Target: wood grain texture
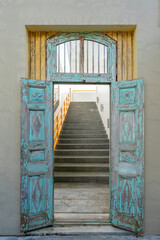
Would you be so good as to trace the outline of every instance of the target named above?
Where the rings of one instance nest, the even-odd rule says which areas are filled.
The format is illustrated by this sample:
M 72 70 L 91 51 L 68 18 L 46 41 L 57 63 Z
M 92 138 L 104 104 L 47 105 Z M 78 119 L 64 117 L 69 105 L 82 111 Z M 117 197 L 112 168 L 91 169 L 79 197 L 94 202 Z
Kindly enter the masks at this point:
M 144 226 L 144 80 L 139 78 L 138 80 L 126 81 L 112 82 L 111 87 L 111 130 L 112 134 L 111 143 L 111 179 L 110 183 L 111 189 L 111 220 L 113 225 L 136 232 L 138 234 L 143 234 Z
M 39 81 L 31 79 L 21 79 L 21 91 L 22 95 L 21 114 L 21 162 L 21 231 L 27 231 L 52 224 L 53 220 L 53 150 L 53 110 L 53 83 L 46 81 Z
M 31 69 L 31 49 L 30 51 L 31 47 L 31 32 L 28 32 L 28 76 L 31 76 L 31 71 L 30 73 Z
M 89 41 L 98 42 L 104 45 L 107 45 L 107 49 L 108 53 L 107 57 L 108 59 L 108 70 L 107 74 L 105 74 L 104 79 L 106 82 L 108 78 L 111 78 L 111 80 L 115 81 L 116 61 L 116 41 L 109 37 L 101 33 L 79 32 L 81 33 L 62 33 L 57 35 L 53 38 L 48 39 L 47 44 L 47 80 L 50 81 L 55 80 L 55 79 L 59 80 L 59 78 L 55 78 L 56 76 L 56 66 L 57 60 L 56 56 L 57 48 L 56 46 L 64 42 L 70 41 L 78 39 L 84 39 Z M 77 73 L 73 75 L 74 79 L 74 81 L 77 81 L 77 77 L 80 76 L 81 78 L 82 74 Z M 95 73 L 93 74 L 87 74 L 91 77 L 94 77 L 94 75 L 99 75 Z M 63 74 L 62 78 L 64 76 L 64 72 Z M 104 74 L 101 74 L 101 78 L 102 76 Z M 85 78 L 82 80 L 85 81 Z M 86 75 L 83 76 L 86 77 L 87 73 Z M 66 76 L 69 74 L 65 75 Z
M 128 50 L 127 45 L 128 40 L 127 37 L 127 33 L 125 32 L 123 34 L 123 39 L 122 37 L 123 41 L 122 55 L 123 53 L 122 62 L 122 71 L 123 75 L 122 80 L 127 80 L 128 75 L 127 68 L 128 59 L 127 52 L 127 48 Z
M 122 68 L 123 64 L 122 59 L 122 33 L 118 32 L 118 36 L 116 37 L 118 37 L 117 42 L 117 79 L 118 81 L 122 80 Z
M 35 51 L 36 48 L 35 43 L 36 42 L 35 39 L 35 32 L 31 32 L 30 37 L 31 41 L 30 39 L 30 54 L 29 56 L 31 57 L 30 62 L 30 66 L 31 68 L 29 72 L 30 72 L 31 76 L 28 77 L 30 77 L 34 79 L 35 79 L 36 75 L 35 74 L 36 69 L 35 68 L 35 60 L 36 56 Z
M 53 36 L 59 32 L 53 32 L 49 31 L 51 32 L 29 32 L 28 35 L 28 41 L 31 43 L 27 46 L 29 47 L 29 52 L 28 57 L 29 55 L 28 64 L 28 77 L 44 80 L 46 79 L 46 40 L 52 36 Z M 117 41 L 117 79 L 118 81 L 123 80 L 129 80 L 133 79 L 133 70 L 134 66 L 133 57 L 133 50 L 134 44 L 133 37 L 134 33 L 130 32 L 101 32 L 104 34 L 112 38 Z
M 41 35 L 40 32 L 36 32 L 36 39 L 35 43 L 36 47 L 35 45 L 36 49 L 36 74 L 35 72 L 36 77 L 34 78 L 38 79 L 41 79 L 41 37 L 40 39 Z
M 45 80 L 46 78 L 46 32 L 41 32 L 41 40 L 40 38 L 41 42 L 40 48 L 41 60 L 41 71 L 40 69 L 41 75 L 41 80 Z
M 113 39 L 117 41 L 117 39 L 118 35 L 117 37 L 118 33 L 117 32 L 113 32 L 113 36 L 112 34 Z
M 128 80 L 131 80 L 133 77 L 133 70 L 132 72 L 133 65 L 133 61 L 132 63 L 133 59 L 132 46 L 132 34 L 130 33 L 128 33 L 128 44 L 127 51 L 128 63 L 128 67 L 127 71 L 128 75 Z

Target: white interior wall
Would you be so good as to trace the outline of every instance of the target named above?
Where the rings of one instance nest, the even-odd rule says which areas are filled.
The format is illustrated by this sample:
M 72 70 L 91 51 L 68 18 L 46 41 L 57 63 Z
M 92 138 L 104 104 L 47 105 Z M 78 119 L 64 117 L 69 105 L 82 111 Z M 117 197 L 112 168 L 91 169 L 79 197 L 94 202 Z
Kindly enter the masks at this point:
M 110 126 L 108 126 L 107 121 L 108 118 L 110 122 L 110 86 L 108 85 L 96 85 L 96 98 L 97 96 L 99 100 L 98 102 L 96 101 L 97 102 L 97 106 L 103 122 L 106 132 L 107 133 L 109 138 L 110 138 Z M 103 105 L 103 110 L 101 109 L 101 105 Z
M 60 85 L 55 85 L 55 87 L 59 87 L 60 93 L 60 102 L 63 102 L 64 100 L 64 99 L 69 92 L 71 88 L 71 101 L 96 101 L 96 96 L 95 92 L 87 92 L 89 93 L 83 92 L 72 92 L 72 90 L 95 90 L 96 92 L 96 86 L 94 85 L 71 84 L 58 84 Z
M 96 102 L 96 92 L 72 92 L 72 101 L 75 102 Z

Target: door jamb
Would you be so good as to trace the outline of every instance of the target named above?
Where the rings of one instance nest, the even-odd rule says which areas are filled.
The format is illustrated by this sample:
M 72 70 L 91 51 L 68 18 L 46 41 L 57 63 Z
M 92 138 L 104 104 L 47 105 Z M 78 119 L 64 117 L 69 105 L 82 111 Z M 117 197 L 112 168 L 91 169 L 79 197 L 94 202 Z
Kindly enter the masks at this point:
M 61 85 L 66 84 L 70 85 L 73 84 L 78 85 L 76 84 L 86 85 L 84 84 L 89 85 L 94 85 L 92 84 L 96 85 L 94 84 L 101 85 L 109 85 L 110 87 L 110 123 L 111 121 L 111 89 L 112 81 L 108 81 L 102 82 L 98 81 L 94 82 L 88 82 L 84 80 L 77 82 L 76 80 L 70 81 L 65 81 L 61 79 L 58 81 L 56 81 L 52 80 L 52 83 L 55 84 L 59 84 Z M 102 223 L 100 222 L 84 222 L 84 224 L 94 224 L 92 225 L 96 224 L 100 225 Z M 110 217 L 109 219 L 106 223 L 108 224 L 106 225 L 111 225 L 111 222 Z M 111 150 L 111 145 L 110 143 L 109 150 L 110 152 Z M 108 204 L 111 204 L 111 193 L 110 196 L 110 203 Z M 110 138 L 111 136 L 111 127 L 110 129 Z M 111 209 L 110 207 L 109 216 L 111 215 L 110 213 Z M 110 157 L 109 159 L 109 166 L 110 164 Z M 110 182 L 109 184 L 109 191 L 110 189 Z M 53 160 L 54 162 L 54 157 Z M 54 172 L 54 167 L 53 170 Z M 110 174 L 111 176 L 111 171 Z M 54 221 L 53 224 L 54 226 Z

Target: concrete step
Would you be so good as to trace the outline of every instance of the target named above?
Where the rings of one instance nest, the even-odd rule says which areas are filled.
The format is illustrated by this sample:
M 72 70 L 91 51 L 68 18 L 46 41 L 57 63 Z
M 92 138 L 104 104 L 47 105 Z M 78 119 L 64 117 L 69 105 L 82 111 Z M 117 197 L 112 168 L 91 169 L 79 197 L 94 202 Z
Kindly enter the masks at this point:
M 74 172 L 54 172 L 54 178 L 55 182 L 78 182 L 80 183 L 85 182 L 90 183 L 88 182 L 97 183 L 109 183 L 109 175 L 111 175 L 107 172 Z
M 95 126 L 99 126 L 101 125 L 102 127 L 102 121 L 100 120 L 95 120 L 91 117 L 90 119 L 84 119 L 82 120 L 78 118 L 76 118 L 68 119 L 66 116 L 64 124 L 69 124 L 84 125 Z
M 96 143 L 98 144 L 102 144 L 104 143 L 109 144 L 109 139 L 103 138 L 94 138 L 96 139 L 92 138 L 87 138 L 89 139 L 85 138 L 81 138 L 81 139 L 79 138 L 75 139 L 74 137 L 73 139 L 71 138 L 66 139 L 68 138 L 59 138 L 59 143 L 70 144 L 68 143 L 75 144 L 92 144 Z
M 63 156 L 57 155 L 59 156 L 54 156 L 54 160 L 55 164 L 58 163 L 109 163 L 109 156 L 82 156 Z
M 62 139 L 68 138 L 75 139 L 73 138 L 77 139 L 80 138 L 81 139 L 83 138 L 86 139 L 84 138 L 88 139 L 99 138 L 103 138 L 104 140 L 104 138 L 108 139 L 106 135 L 107 134 L 62 134 L 61 132 L 60 137 L 60 139 L 64 138 Z
M 83 118 L 88 118 L 92 116 L 94 116 L 94 117 L 99 119 L 100 117 L 98 112 L 83 111 L 79 111 L 73 112 L 68 111 L 67 113 L 67 117 L 72 117 L 70 118 L 74 117 L 72 118 L 76 117 L 74 118 L 78 117 Z
M 66 130 L 67 129 L 63 130 L 62 129 L 61 134 L 80 134 L 78 133 L 83 134 L 83 133 L 88 134 L 104 134 L 104 130 L 100 130 L 94 129 L 96 130 L 92 129 L 84 129 L 78 130 L 74 129 Z
M 90 149 L 92 150 L 86 149 L 77 149 L 79 150 L 75 149 L 55 149 L 54 153 L 55 155 L 55 157 L 60 156 L 67 156 L 65 155 L 69 156 L 67 155 L 72 156 L 109 156 L 109 150 L 103 149 L 95 149 L 97 150 Z
M 101 119 L 98 113 L 94 114 L 96 113 L 93 114 L 92 112 L 92 114 L 87 112 L 85 112 L 82 114 L 83 113 L 77 114 L 71 114 L 67 113 L 66 117 L 71 119 L 74 118 L 76 119 L 79 118 L 83 120 L 84 119 L 89 119 L 93 117 L 94 120 L 101 120 Z
M 64 182 L 95 183 L 109 183 L 109 141 L 95 102 L 72 102 L 67 113 L 59 139 L 59 143 L 58 143 L 54 152 L 54 157 L 55 167 L 54 176 L 55 182 Z
M 99 143 L 91 144 L 85 144 L 81 143 L 83 144 L 78 143 L 80 144 L 76 143 L 73 144 L 69 143 L 65 144 L 59 143 L 56 147 L 56 149 L 107 149 L 108 151 L 109 147 L 109 143 L 101 144 L 103 143 L 97 144 Z
M 106 230 L 108 222 L 109 222 L 109 213 L 69 213 L 64 212 L 62 213 L 58 212 L 60 213 L 55 212 L 54 217 L 55 223 L 54 230 L 54 234 L 55 232 L 56 226 L 61 226 L 61 227 L 64 231 L 62 235 L 60 236 L 66 235 L 64 236 L 69 235 L 65 238 L 61 239 L 76 240 L 89 240 L 94 239 L 92 240 L 98 239 L 96 240 L 105 239 L 119 239 L 117 238 L 108 237 L 107 233 L 110 232 Z M 65 230 L 68 226 L 69 231 L 71 231 L 72 227 L 74 230 L 77 225 L 77 232 L 80 234 L 74 233 L 67 234 L 69 233 Z M 86 225 L 89 230 L 85 232 L 84 230 L 81 230 L 86 228 Z M 125 237 L 124 236 L 123 240 L 126 240 L 131 238 Z M 94 223 L 101 223 L 101 226 L 100 224 L 93 224 Z M 121 235 L 122 236 L 121 232 L 117 233 Z M 114 230 L 110 230 L 111 233 Z M 76 237 L 71 237 L 69 236 L 74 236 Z M 99 229 L 100 227 L 101 231 Z M 110 234 L 113 235 L 113 233 Z M 98 225 L 98 229 L 97 226 L 97 225 Z M 56 234 L 59 235 L 60 235 L 60 234 Z M 14 239 L 17 240 L 19 239 Z
M 71 124 L 65 124 L 64 122 L 62 130 L 73 130 L 71 129 L 78 130 L 85 130 L 83 129 L 92 130 L 103 130 L 104 132 L 105 129 L 103 125 L 96 126 L 95 124 L 95 126 L 91 125 L 79 125 L 75 124 L 77 125 L 73 124 L 75 125 Z
M 54 167 L 54 171 L 57 172 L 109 172 L 109 164 L 107 163 L 55 163 Z
M 75 109 L 71 109 L 73 110 L 69 109 L 67 113 L 69 115 L 74 115 L 72 116 L 80 115 L 78 116 L 87 114 L 91 115 L 95 115 L 99 116 L 99 114 L 98 110 L 91 108 L 84 109 L 82 108 L 77 109 L 79 108 Z
M 65 120 L 63 124 L 64 124 L 64 126 L 67 124 L 75 125 L 76 126 L 81 125 L 86 126 L 90 126 L 97 127 L 102 126 L 102 122 L 100 121 L 94 121 L 90 120 L 84 121 L 86 120 L 82 121 L 78 120 L 80 119 L 72 120 L 74 119 L 70 120 L 67 120 L 65 117 Z

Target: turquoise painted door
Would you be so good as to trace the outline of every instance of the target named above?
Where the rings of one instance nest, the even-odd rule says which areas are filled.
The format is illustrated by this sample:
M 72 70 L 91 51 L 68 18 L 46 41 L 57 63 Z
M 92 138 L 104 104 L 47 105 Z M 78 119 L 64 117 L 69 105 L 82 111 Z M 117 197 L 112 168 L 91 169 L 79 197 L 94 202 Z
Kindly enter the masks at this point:
M 111 87 L 111 179 L 110 183 L 111 191 L 111 221 L 113 225 L 122 228 L 141 234 L 143 233 L 144 221 L 144 82 L 143 78 L 138 80 L 128 81 L 112 82 Z
M 27 231 L 50 225 L 53 223 L 53 150 L 54 152 L 53 143 L 53 108 L 54 104 L 53 93 L 53 82 L 44 81 L 29 79 L 21 79 L 21 94 L 22 98 L 21 111 L 21 231 Z

